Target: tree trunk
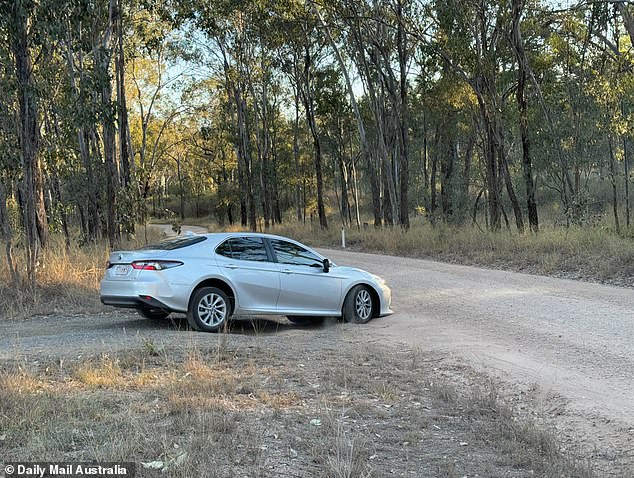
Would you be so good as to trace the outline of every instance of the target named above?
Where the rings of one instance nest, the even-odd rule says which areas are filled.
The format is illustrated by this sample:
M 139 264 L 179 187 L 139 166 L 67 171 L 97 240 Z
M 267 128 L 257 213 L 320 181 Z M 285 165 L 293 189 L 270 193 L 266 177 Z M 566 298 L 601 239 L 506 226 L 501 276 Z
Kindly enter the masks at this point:
M 264 221 L 264 225 L 267 230 L 270 226 L 271 218 L 270 190 L 269 157 L 269 149 L 268 110 L 268 102 L 266 90 L 266 78 L 262 83 L 262 96 L 261 98 L 256 94 L 250 72 L 248 72 L 245 79 L 248 83 L 248 88 L 253 101 L 254 115 L 253 124 L 255 128 L 255 134 L 259 168 L 260 196 Z
M 20 156 L 22 168 L 22 179 L 20 187 L 23 224 L 25 230 L 27 255 L 27 277 L 31 288 L 36 286 L 36 271 L 40 250 L 46 243 L 48 232 L 48 225 L 44 205 L 43 188 L 39 157 L 39 131 L 36 89 L 33 83 L 33 70 L 31 57 L 29 31 L 31 20 L 31 4 L 26 5 L 21 1 L 15 1 L 13 9 L 13 28 L 12 49 L 14 54 L 17 84 L 19 112 L 19 136 Z
M 295 171 L 295 197 L 296 213 L 298 222 L 302 221 L 301 187 L 300 180 L 301 176 L 299 142 L 299 93 L 297 90 L 294 95 L 295 115 L 293 126 L 293 151 Z
M 394 193 L 394 184 L 391 177 L 390 170 L 390 165 L 388 161 L 382 161 L 382 172 L 381 176 L 383 180 L 383 200 L 382 207 L 384 224 L 391 226 L 394 226 L 394 205 L 393 201 Z
M 404 228 L 409 228 L 409 204 L 408 197 L 409 175 L 409 131 L 408 133 L 409 123 L 408 86 L 407 79 L 408 59 L 407 36 L 404 30 L 403 7 L 403 0 L 398 0 L 396 9 L 398 21 L 397 38 L 400 78 L 400 116 L 399 120 L 400 146 L 400 155 L 399 159 L 400 171 L 400 193 L 399 222 Z
M 248 221 L 251 231 L 257 231 L 256 207 L 254 195 L 253 180 L 253 174 L 251 152 L 247 123 L 246 101 L 236 87 L 236 102 L 238 105 L 238 124 L 240 132 L 242 155 L 244 163 L 244 175 L 246 190 L 246 202 L 248 210 Z
M 339 131 L 341 139 L 337 145 L 337 160 L 341 184 L 341 212 L 343 225 L 348 225 L 348 221 L 350 216 L 350 210 L 348 178 L 348 172 L 346 163 L 344 159 L 345 150 L 344 137 L 344 131 Z
M 100 42 L 95 44 L 93 49 L 98 76 L 102 83 L 100 95 L 103 120 L 103 148 L 106 173 L 106 207 L 107 231 L 110 247 L 114 249 L 120 240 L 119 222 L 117 216 L 117 192 L 120 184 L 119 173 L 116 162 L 116 140 L 114 122 L 114 111 L 112 101 L 112 85 L 110 76 L 111 44 L 116 8 L 116 0 L 109 0 L 108 22 Z
M 500 156 L 499 160 L 501 168 L 500 175 L 504 177 L 505 186 L 513 209 L 517 228 L 520 233 L 524 233 L 524 224 L 523 217 L 516 194 L 515 193 L 508 165 L 508 161 L 505 152 L 502 148 L 499 151 Z
M 627 137 L 624 135 L 622 139 L 623 143 L 624 167 L 624 187 L 625 217 L 626 227 L 630 227 L 630 205 L 629 182 L 629 143 Z M 624 102 L 622 99 L 621 104 L 622 116 L 625 117 L 626 112 Z
M 616 161 L 613 148 L 612 137 L 608 136 L 609 147 L 610 155 L 610 177 L 612 189 L 612 202 L 616 233 L 620 233 L 620 224 L 618 212 L 618 194 L 616 178 L 616 169 L 615 165 Z
M 614 3 L 615 4 L 621 15 L 626 29 L 630 38 L 631 44 L 634 45 L 634 15 L 631 11 L 629 6 L 630 2 L 623 1 L 619 1 Z
M 184 195 L 185 189 L 184 187 L 182 174 L 180 154 L 175 157 L 177 165 L 177 176 L 179 184 L 179 200 L 180 198 L 179 204 L 180 218 L 183 222 L 185 218 Z
M 478 95 L 479 105 L 482 119 L 485 130 L 485 136 L 486 140 L 485 149 L 486 179 L 488 194 L 489 227 L 493 230 L 500 230 L 501 224 L 500 189 L 498 171 L 498 145 L 496 139 L 495 127 L 486 104 L 485 103 L 482 95 Z
M 421 167 L 423 174 L 423 204 L 425 208 L 429 211 L 430 207 L 429 200 L 429 185 L 430 181 L 429 174 L 429 166 L 428 164 L 429 160 L 428 149 L 427 126 L 425 118 L 423 118 L 423 144 L 421 154 Z
M 454 199 L 456 193 L 454 189 L 455 182 L 454 179 L 454 172 L 457 153 L 456 141 L 452 136 L 452 128 L 443 127 L 445 139 L 443 146 L 444 155 L 441 164 L 441 189 L 440 193 L 441 201 L 442 213 L 445 221 L 450 220 L 454 212 Z
M 6 206 L 8 195 L 8 188 L 4 185 L 4 180 L 0 180 L 0 233 L 5 243 L 5 256 L 10 273 L 12 282 L 16 285 L 20 283 L 20 279 L 13 255 L 13 236 Z
M 94 242 L 100 238 L 101 232 L 101 225 L 99 216 L 98 197 L 98 189 L 96 186 L 96 180 L 93 169 L 92 160 L 90 156 L 90 136 L 87 129 L 82 120 L 77 129 L 77 137 L 79 149 L 79 153 L 85 174 L 88 217 L 86 221 L 86 226 L 84 234 L 87 239 Z M 69 23 L 67 34 L 67 49 L 66 47 L 68 73 L 72 95 L 75 102 L 78 102 L 80 94 L 77 86 L 76 77 L 78 74 L 80 80 L 80 84 L 83 84 L 83 58 L 80 49 L 78 62 L 79 66 L 79 72 L 75 71 L 75 55 L 73 51 L 71 26 Z
M 310 70 L 312 67 L 312 61 L 309 49 L 306 45 L 304 59 L 304 79 L 303 98 L 306 114 L 307 123 L 313 139 L 314 153 L 314 160 L 316 176 L 317 196 L 317 209 L 320 225 L 324 230 L 328 227 L 324 204 L 323 191 L 322 158 L 321 144 L 319 134 L 317 128 L 311 82 L 311 75 Z
M 131 180 L 130 159 L 132 157 L 129 139 L 129 129 L 127 105 L 125 90 L 125 54 L 123 42 L 123 9 L 121 0 L 117 0 L 117 7 L 116 28 L 118 44 L 117 45 L 117 55 L 115 64 L 116 68 L 116 85 L 118 109 L 117 114 L 119 134 L 119 154 L 121 166 L 121 182 L 124 188 L 128 186 Z M 134 223 L 126 225 L 126 232 L 134 233 Z
M 526 192 L 526 196 L 529 225 L 530 230 L 536 234 L 539 230 L 539 223 L 532 169 L 532 161 L 530 153 L 530 143 L 528 121 L 528 108 L 525 93 L 527 77 L 527 58 L 525 52 L 522 38 L 520 25 L 524 2 L 523 0 L 513 0 L 512 11 L 512 33 L 511 37 L 518 66 L 518 82 L 516 94 L 519 116 L 519 127 L 522 145 L 522 162 Z
M 376 165 L 379 161 L 374 157 L 377 153 L 371 153 L 367 155 L 367 166 L 370 184 L 371 188 L 372 206 L 374 222 L 374 227 L 379 228 L 382 226 L 382 211 L 380 195 L 380 181 L 381 175 Z
M 435 146 L 433 151 L 431 168 L 430 179 L 430 216 L 432 223 L 435 222 L 435 215 L 437 207 L 437 189 L 436 185 L 437 177 L 438 151 L 440 143 L 440 125 L 436 128 L 435 137 Z
M 224 54 L 224 50 L 221 49 L 223 55 L 227 97 L 229 104 L 233 103 L 231 110 L 231 119 L 233 128 L 234 146 L 237 162 L 237 167 L 238 181 L 240 193 L 240 216 L 241 226 L 246 227 L 248 224 L 248 219 L 247 196 L 248 198 L 247 183 L 245 176 L 246 159 L 245 143 L 243 140 L 243 118 L 241 110 L 241 104 L 240 97 L 236 84 L 230 82 L 230 72 L 229 65 Z

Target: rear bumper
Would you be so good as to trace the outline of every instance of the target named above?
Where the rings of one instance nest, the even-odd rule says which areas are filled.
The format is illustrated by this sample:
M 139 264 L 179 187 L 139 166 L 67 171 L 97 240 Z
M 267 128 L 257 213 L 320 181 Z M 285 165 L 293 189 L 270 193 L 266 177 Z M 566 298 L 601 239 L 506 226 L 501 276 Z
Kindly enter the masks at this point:
M 141 307 L 153 309 L 160 309 L 168 311 L 173 310 L 168 306 L 155 298 L 148 296 L 123 296 L 101 295 L 101 301 L 103 304 L 122 308 L 141 308 Z

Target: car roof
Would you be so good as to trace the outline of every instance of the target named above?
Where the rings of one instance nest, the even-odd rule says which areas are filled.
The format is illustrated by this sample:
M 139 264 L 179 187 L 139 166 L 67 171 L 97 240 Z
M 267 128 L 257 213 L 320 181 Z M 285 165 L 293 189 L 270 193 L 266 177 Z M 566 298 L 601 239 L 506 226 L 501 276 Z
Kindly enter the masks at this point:
M 196 235 L 203 235 L 207 237 L 212 240 L 216 239 L 218 240 L 222 240 L 226 238 L 239 236 L 240 237 L 264 237 L 294 241 L 294 239 L 282 236 L 272 234 L 256 232 L 244 231 L 237 231 L 235 232 L 217 232 L 202 234 L 193 234 Z
M 177 237 L 186 237 L 186 235 L 193 237 L 199 237 L 203 236 L 207 238 L 209 242 L 199 243 L 203 247 L 215 247 L 225 240 L 230 238 L 239 237 L 258 237 L 272 239 L 277 239 L 292 242 L 307 248 L 320 257 L 324 258 L 325 257 L 312 248 L 294 239 L 283 236 L 265 233 L 241 231 L 234 232 L 217 232 L 201 234 L 191 233 L 186 233 Z
M 253 232 L 239 231 L 234 232 L 218 232 L 202 234 L 192 234 L 192 236 L 206 236 L 211 243 L 218 244 L 226 239 L 234 237 L 259 237 L 273 239 L 278 239 L 292 242 L 296 243 L 301 244 L 300 242 L 294 239 L 283 236 L 265 233 Z

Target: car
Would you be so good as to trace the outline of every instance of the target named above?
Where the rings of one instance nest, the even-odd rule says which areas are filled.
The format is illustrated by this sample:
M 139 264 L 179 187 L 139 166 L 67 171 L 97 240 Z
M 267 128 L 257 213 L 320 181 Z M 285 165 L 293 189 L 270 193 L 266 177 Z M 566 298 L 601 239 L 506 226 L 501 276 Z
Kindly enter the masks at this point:
M 101 302 L 110 306 L 136 309 L 144 317 L 150 319 L 163 319 L 173 312 L 186 314 L 188 322 L 197 331 L 214 332 L 222 328 L 231 317 L 249 315 L 285 315 L 292 323 L 301 323 L 323 317 L 340 317 L 349 322 L 366 323 L 372 318 L 391 314 L 391 290 L 380 277 L 357 268 L 339 266 L 310 248 L 289 238 L 267 234 L 238 232 L 232 233 L 187 234 L 133 251 L 116 251 L 111 254 L 100 286 Z

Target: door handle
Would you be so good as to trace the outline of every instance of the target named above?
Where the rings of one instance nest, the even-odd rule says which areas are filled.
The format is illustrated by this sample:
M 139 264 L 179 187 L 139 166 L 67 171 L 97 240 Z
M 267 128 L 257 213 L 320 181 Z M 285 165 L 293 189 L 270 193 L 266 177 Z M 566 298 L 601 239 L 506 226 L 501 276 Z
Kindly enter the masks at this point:
M 225 268 L 232 269 L 237 269 L 239 266 L 232 264 L 228 264 L 224 266 Z
M 293 271 L 288 269 L 285 269 L 281 270 L 282 273 L 287 274 L 292 274 L 293 272 Z

